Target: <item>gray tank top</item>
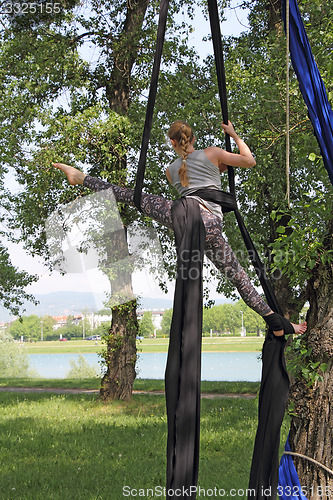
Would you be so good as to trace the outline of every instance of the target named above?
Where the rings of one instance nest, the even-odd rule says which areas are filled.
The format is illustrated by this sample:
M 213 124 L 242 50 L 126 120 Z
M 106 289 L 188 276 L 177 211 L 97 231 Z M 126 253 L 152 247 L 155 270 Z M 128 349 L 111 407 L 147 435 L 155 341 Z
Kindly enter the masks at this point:
M 178 171 L 182 164 L 182 160 L 180 157 L 169 166 L 169 169 L 173 185 L 182 196 L 189 196 L 198 189 L 203 188 L 207 188 L 221 190 L 221 175 L 218 167 L 210 161 L 203 150 L 194 150 L 188 157 L 186 161 L 187 167 L 187 173 L 189 180 L 189 186 L 184 187 L 181 183 Z M 197 196 L 191 196 L 191 197 L 196 199 L 216 216 L 223 218 L 222 209 L 218 204 L 206 201 Z

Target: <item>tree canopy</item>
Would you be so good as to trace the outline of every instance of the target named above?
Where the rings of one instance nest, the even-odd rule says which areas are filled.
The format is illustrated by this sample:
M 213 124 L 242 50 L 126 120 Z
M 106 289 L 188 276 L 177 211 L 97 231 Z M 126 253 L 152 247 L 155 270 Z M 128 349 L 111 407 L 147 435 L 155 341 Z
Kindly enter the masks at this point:
M 61 160 L 85 168 L 93 175 L 100 175 L 112 182 L 133 184 L 144 116 L 145 94 L 149 82 L 156 28 L 155 16 L 158 2 L 141 1 L 137 15 L 145 16 L 141 26 L 138 17 L 131 19 L 124 2 L 89 2 L 83 11 L 77 2 L 67 2 L 62 12 L 55 15 L 8 17 L 1 32 L 2 100 L 1 106 L 3 170 L 13 169 L 23 190 L 16 196 L 7 191 L 2 194 L 2 205 L 11 212 L 5 221 L 9 227 L 20 231 L 18 238 L 23 239 L 27 250 L 43 254 L 47 262 L 43 222 L 59 202 L 69 202 L 74 194 L 59 173 L 52 170 L 50 161 Z M 306 297 L 306 268 L 313 266 L 330 217 L 332 205 L 328 182 L 295 77 L 291 76 L 291 165 L 292 207 L 288 209 L 285 199 L 284 153 L 285 143 L 285 66 L 284 61 L 285 39 L 280 23 L 270 30 L 277 20 L 263 0 L 251 3 L 249 19 L 250 28 L 239 37 L 225 40 L 226 68 L 230 114 L 236 128 L 255 153 L 258 165 L 253 169 L 237 171 L 237 197 L 250 232 L 278 278 L 282 266 L 289 281 L 276 279 L 276 287 L 288 288 L 288 297 L 279 293 L 286 309 L 296 313 Z M 173 157 L 165 142 L 164 131 L 172 120 L 183 116 L 195 127 L 198 148 L 223 142 L 214 62 L 211 56 L 201 63 L 193 50 L 188 45 L 188 37 L 192 30 L 193 3 L 174 1 L 171 5 L 145 185 L 147 191 L 175 197 L 175 192 L 164 179 L 164 167 Z M 331 83 L 331 66 L 325 62 L 333 40 L 326 25 L 331 15 L 330 8 L 324 9 L 319 1 L 311 4 L 301 2 L 301 9 L 307 21 L 307 30 L 325 82 Z M 127 116 L 123 118 L 112 110 L 112 85 L 116 86 L 115 61 L 120 68 L 126 63 L 121 58 L 122 48 L 130 46 L 131 53 L 127 61 L 128 87 Z M 248 268 L 246 253 L 231 215 L 226 216 L 226 231 L 233 248 L 238 252 L 244 266 Z M 174 259 L 170 259 L 168 232 L 160 228 L 166 264 L 171 274 Z M 219 288 L 228 295 L 233 295 L 230 285 L 222 277 Z M 139 27 L 135 39 L 124 36 L 124 32 L 133 25 Z M 174 21 L 180 11 L 188 12 L 187 23 Z M 116 168 L 127 156 L 127 170 Z M 286 255 L 293 256 L 291 261 L 289 276 Z M 305 228 L 302 223 L 305 208 L 308 220 Z M 86 56 L 87 46 L 96 57 Z M 137 218 L 137 214 L 130 210 L 130 220 Z M 317 229 L 310 234 L 310 226 Z

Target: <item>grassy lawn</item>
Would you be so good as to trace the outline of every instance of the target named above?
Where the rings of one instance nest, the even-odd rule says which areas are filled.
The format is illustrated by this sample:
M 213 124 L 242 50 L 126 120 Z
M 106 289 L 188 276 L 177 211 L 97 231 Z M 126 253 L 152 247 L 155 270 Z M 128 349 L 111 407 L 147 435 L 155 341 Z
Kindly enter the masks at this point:
M 29 343 L 24 344 L 27 354 L 75 353 L 92 353 L 101 352 L 103 345 L 99 340 L 96 346 L 95 341 L 72 340 L 66 342 L 52 341 L 48 341 Z M 264 338 L 254 337 L 204 337 L 202 343 L 202 348 L 203 352 L 257 352 L 261 350 Z M 147 339 L 137 342 L 138 349 L 142 352 L 167 352 L 168 346 L 168 338 Z
M 23 378 L 0 378 L 0 387 L 31 387 L 75 389 L 100 389 L 100 379 L 95 378 L 87 379 L 47 379 L 31 378 L 27 379 Z M 256 394 L 259 389 L 260 382 L 229 382 L 207 381 L 202 381 L 201 386 L 201 391 L 205 393 L 210 393 L 223 394 L 227 393 L 236 394 L 243 394 L 247 393 Z M 147 391 L 164 391 L 164 380 L 146 379 L 136 379 L 134 383 L 134 390 Z
M 124 486 L 134 489 L 164 487 L 165 477 L 165 456 L 167 431 L 164 396 L 135 395 L 130 402 L 112 402 L 104 405 L 95 395 L 75 395 L 21 394 L 4 392 L 0 394 L 0 443 L 1 447 L 0 462 L 0 499 L 41 500 L 49 499 L 56 500 L 122 500 Z M 243 489 L 247 488 L 253 445 L 257 422 L 257 400 L 220 400 L 203 400 L 201 416 L 201 439 L 199 485 L 203 488 Z M 289 423 L 287 418 L 282 427 L 281 451 L 287 435 Z M 233 498 L 246 499 L 245 495 L 239 495 Z M 147 494 L 148 499 L 157 498 Z M 126 498 L 135 498 L 134 493 Z
M 25 343 L 24 346 L 28 354 L 53 354 L 64 353 L 62 354 L 71 353 L 94 353 L 101 352 L 103 348 L 103 344 L 99 340 L 96 346 L 95 341 L 72 340 L 67 342 L 63 341 L 41 341 L 29 343 Z

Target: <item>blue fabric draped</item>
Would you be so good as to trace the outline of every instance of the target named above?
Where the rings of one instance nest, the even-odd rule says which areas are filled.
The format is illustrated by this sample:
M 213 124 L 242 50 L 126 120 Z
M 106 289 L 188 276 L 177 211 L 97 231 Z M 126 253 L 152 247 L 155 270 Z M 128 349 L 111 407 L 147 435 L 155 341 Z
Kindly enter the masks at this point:
M 314 128 L 315 135 L 319 144 L 324 163 L 329 175 L 330 179 L 333 185 L 333 113 L 328 100 L 324 84 L 313 56 L 311 49 L 303 23 L 298 7 L 297 0 L 290 0 L 290 54 L 293 66 L 299 82 L 299 86 L 308 110 L 309 117 Z M 282 10 L 284 22 L 286 25 L 286 0 L 282 0 Z
M 301 491 L 301 487 L 300 483 L 296 469 L 294 465 L 292 456 L 283 454 L 281 459 L 279 469 L 279 486 L 278 491 L 280 500 L 307 500 L 307 498 Z M 285 446 L 285 451 L 291 451 L 288 436 Z

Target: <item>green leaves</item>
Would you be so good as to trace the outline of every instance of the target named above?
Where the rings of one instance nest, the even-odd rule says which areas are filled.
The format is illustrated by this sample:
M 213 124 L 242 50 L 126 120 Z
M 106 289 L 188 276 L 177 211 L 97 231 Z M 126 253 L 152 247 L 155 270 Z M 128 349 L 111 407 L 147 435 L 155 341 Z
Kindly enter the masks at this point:
M 311 387 L 317 382 L 323 381 L 323 374 L 328 370 L 328 363 L 319 361 L 314 361 L 313 359 L 312 348 L 308 348 L 306 342 L 306 336 L 304 334 L 294 338 L 292 343 L 286 348 L 287 356 L 287 364 L 288 370 L 295 378 L 304 378 L 308 386 Z
M 29 276 L 29 274 L 25 272 L 19 271 L 19 269 L 12 264 L 7 250 L 0 245 L 0 303 L 14 315 L 18 314 L 21 307 L 24 304 L 25 300 L 33 300 L 33 296 L 25 292 L 24 288 L 31 283 L 37 281 L 37 276 Z M 35 300 L 35 304 L 37 304 Z
M 239 300 L 236 304 L 222 304 L 208 309 L 204 309 L 203 320 L 203 333 L 208 334 L 212 328 L 212 330 L 221 334 L 231 333 L 239 335 L 243 324 L 248 333 L 265 332 L 265 324 L 264 320 L 246 305 L 243 300 Z
M 139 322 L 139 334 L 144 337 L 149 337 L 153 335 L 154 333 L 155 327 L 152 318 L 152 312 L 150 311 L 145 311 L 142 317 Z

